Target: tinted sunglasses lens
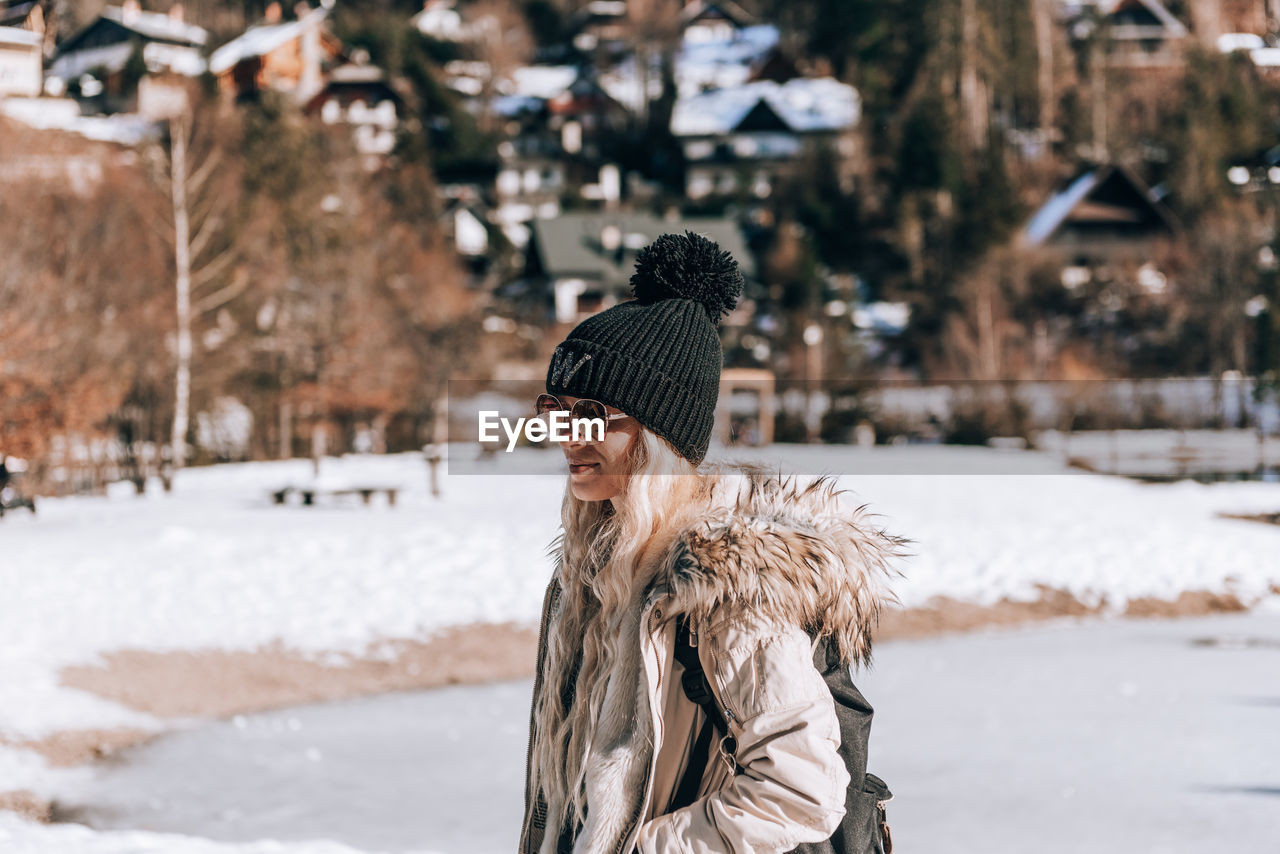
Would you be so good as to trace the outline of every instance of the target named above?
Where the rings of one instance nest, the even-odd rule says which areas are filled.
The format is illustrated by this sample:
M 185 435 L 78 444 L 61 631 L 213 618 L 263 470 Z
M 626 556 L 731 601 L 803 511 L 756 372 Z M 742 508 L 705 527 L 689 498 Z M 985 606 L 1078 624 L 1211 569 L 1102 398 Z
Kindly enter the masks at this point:
M 562 410 L 565 408 L 555 396 L 550 394 L 545 393 L 539 395 L 536 401 L 535 406 L 536 412 L 538 416 L 545 416 L 554 411 Z
M 589 419 L 599 419 L 604 421 L 607 429 L 608 422 L 607 419 L 607 412 L 603 404 L 597 401 L 586 399 L 580 399 L 574 405 L 572 411 L 572 415 L 574 419 L 584 418 Z

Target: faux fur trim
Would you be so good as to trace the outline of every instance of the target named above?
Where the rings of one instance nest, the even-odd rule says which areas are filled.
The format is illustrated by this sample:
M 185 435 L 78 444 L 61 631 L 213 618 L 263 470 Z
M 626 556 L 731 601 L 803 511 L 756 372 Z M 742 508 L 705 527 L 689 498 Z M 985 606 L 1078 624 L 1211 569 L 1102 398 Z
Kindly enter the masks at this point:
M 799 476 L 776 474 L 760 466 L 737 464 L 720 470 L 709 508 L 675 540 L 663 572 L 673 598 L 672 613 L 686 613 L 695 625 L 706 625 L 740 608 L 768 618 L 798 623 L 815 638 L 831 637 L 843 663 L 870 663 L 872 634 L 883 607 L 894 599 L 887 582 L 898 573 L 892 562 L 907 555 L 903 547 L 909 542 L 870 525 L 864 505 L 848 509 L 832 475 L 806 481 Z

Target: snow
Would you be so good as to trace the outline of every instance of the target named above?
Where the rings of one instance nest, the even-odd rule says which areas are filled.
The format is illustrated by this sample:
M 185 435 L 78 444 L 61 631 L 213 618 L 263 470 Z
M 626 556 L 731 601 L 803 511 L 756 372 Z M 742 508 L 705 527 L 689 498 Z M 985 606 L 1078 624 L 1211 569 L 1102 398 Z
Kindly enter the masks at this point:
M 186 42 L 192 45 L 204 45 L 209 37 L 206 30 L 169 14 L 133 10 L 127 11 L 121 6 L 108 6 L 102 9 L 102 17 L 119 24 L 147 38 L 152 39 Z
M 671 123 L 672 133 L 677 136 L 717 136 L 731 133 L 758 102 L 765 101 L 792 131 L 799 133 L 842 130 L 854 126 L 858 121 L 860 106 L 857 90 L 832 78 L 797 78 L 782 84 L 766 80 L 679 97 L 674 105 Z
M 905 330 L 910 318 L 910 303 L 877 301 L 861 305 L 853 311 L 854 323 L 858 328 L 874 330 L 883 334 L 895 335 Z
M 1170 621 L 1064 621 L 1027 628 L 878 644 L 874 668 L 856 672 L 855 683 L 875 709 L 868 768 L 885 779 L 894 793 L 887 812 L 898 849 L 903 851 L 1073 854 L 1082 850 L 1176 854 L 1206 851 L 1264 851 L 1275 829 L 1275 760 L 1280 743 L 1273 681 L 1280 650 L 1280 615 L 1257 613 Z M 511 852 L 521 821 L 530 681 L 523 681 L 398 694 L 253 715 L 184 731 L 150 743 L 123 763 L 113 763 L 62 801 L 89 825 L 105 828 L 140 827 L 232 841 L 323 836 L 354 847 L 400 852 L 425 844 L 457 854 Z
M 748 81 L 754 68 L 779 41 L 779 30 L 771 25 L 757 25 L 737 30 L 733 38 L 704 41 L 684 39 L 674 66 L 678 97 L 692 97 L 706 90 L 741 86 Z M 641 107 L 645 99 L 634 55 L 630 55 L 600 76 L 600 84 L 612 98 L 634 111 Z M 655 98 L 662 94 L 660 58 L 655 56 L 648 83 L 648 97 Z
M 157 740 L 64 791 L 61 801 L 83 824 L 107 830 L 139 827 L 230 842 L 272 839 L 326 838 L 362 849 L 399 852 L 424 845 L 459 854 L 512 850 L 518 829 L 526 750 L 530 683 L 522 680 L 480 686 L 400 693 L 243 716 L 187 730 Z
M 215 50 L 211 56 L 208 65 L 210 72 L 220 75 L 245 59 L 264 55 L 300 36 L 309 28 L 318 25 L 328 14 L 328 8 L 318 8 L 295 20 L 274 24 L 261 24 L 250 28 L 241 35 Z
M 1216 44 L 1219 51 L 1223 53 L 1229 53 L 1240 50 L 1245 51 L 1266 48 L 1265 40 L 1259 35 L 1251 33 L 1224 33 L 1218 36 Z
M 1075 206 L 1087 196 L 1097 184 L 1098 171 L 1091 171 L 1079 177 L 1064 190 L 1052 197 L 1039 209 L 1025 228 L 1024 235 L 1030 245 L 1037 246 L 1049 238 Z
M 81 116 L 78 105 L 74 100 L 61 98 L 0 98 L 0 111 L 7 117 L 37 129 L 69 131 L 96 141 L 113 142 L 125 145 L 134 145 L 158 135 L 160 125 L 138 114 L 118 114 L 107 116 Z
M 678 94 L 682 96 L 692 95 L 707 89 L 720 88 L 740 85 L 746 82 L 754 65 L 764 58 L 779 42 L 779 30 L 771 25 L 757 25 L 737 30 L 734 38 L 720 41 L 693 41 L 685 38 L 677 60 L 676 71 Z
M 452 0 L 436 1 L 426 3 L 423 9 L 410 18 L 410 23 L 425 35 L 445 41 L 462 42 L 471 39 L 475 34 L 474 29 L 465 25 Z
M 511 95 L 544 100 L 549 100 L 565 92 L 578 79 L 579 71 L 575 66 L 561 66 L 532 66 L 520 67 L 513 70 L 511 80 Z
M 376 655 L 381 641 L 428 636 L 446 627 L 477 622 L 535 622 L 551 564 L 545 550 L 556 533 L 564 487 L 563 458 L 554 450 L 522 449 L 482 464 L 462 465 L 474 449 L 454 445 L 453 473 L 443 476 L 444 499 L 432 499 L 421 454 L 325 459 L 318 483 L 307 460 L 231 465 L 183 470 L 171 495 L 132 496 L 124 483 L 105 496 L 42 500 L 38 515 L 6 514 L 0 530 L 0 740 L 22 740 L 68 729 L 162 726 L 160 722 L 58 683 L 65 666 L 94 662 L 110 650 L 253 650 L 275 643 L 304 654 Z M 854 503 L 868 502 L 880 524 L 915 541 L 896 591 L 904 606 L 920 606 L 940 595 L 978 603 L 1039 598 L 1042 584 L 1118 610 L 1134 597 L 1173 598 L 1187 590 L 1231 591 L 1247 603 L 1264 600 L 1280 581 L 1280 527 L 1218 518 L 1217 512 L 1280 512 L 1280 485 L 1257 482 L 1151 485 L 1097 475 L 1067 473 L 1053 455 L 936 446 L 863 449 L 810 446 L 779 446 L 736 455 L 776 461 L 790 472 L 839 471 Z M 315 507 L 271 504 L 273 489 L 318 484 L 328 487 L 396 485 L 402 489 L 397 506 L 321 497 Z M 4 789 L 48 789 L 60 777 L 26 752 L 5 748 L 0 756 Z M 65 851 L 167 850 L 163 841 L 113 835 L 100 841 L 68 834 Z M 199 854 L 243 849 L 191 848 Z
M 24 47 L 38 47 L 41 43 L 41 34 L 12 26 L 0 26 L 0 44 L 13 45 Z
M 0 841 L 6 854 L 377 854 L 377 852 L 362 852 L 342 844 L 326 841 L 312 841 L 287 843 L 268 840 L 239 844 L 226 844 L 187 836 L 139 831 L 98 832 L 77 824 L 39 825 L 26 822 L 0 810 Z M 430 854 L 424 850 L 420 854 Z
M 1269 68 L 1280 67 L 1280 48 L 1259 48 L 1250 51 L 1250 57 L 1256 66 Z

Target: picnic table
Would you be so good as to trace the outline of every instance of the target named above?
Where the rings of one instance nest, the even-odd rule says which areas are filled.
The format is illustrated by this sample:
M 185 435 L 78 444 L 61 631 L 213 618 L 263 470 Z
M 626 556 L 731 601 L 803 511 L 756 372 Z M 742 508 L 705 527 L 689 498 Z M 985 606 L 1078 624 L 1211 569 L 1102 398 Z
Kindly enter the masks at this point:
M 336 486 L 332 485 L 287 485 L 271 491 L 273 502 L 278 505 L 285 504 L 290 494 L 295 493 L 299 495 L 303 506 L 315 506 L 315 498 L 322 495 L 340 497 L 359 495 L 364 505 L 370 505 L 373 495 L 380 493 L 384 493 L 390 506 L 396 506 L 399 487 L 391 485 Z

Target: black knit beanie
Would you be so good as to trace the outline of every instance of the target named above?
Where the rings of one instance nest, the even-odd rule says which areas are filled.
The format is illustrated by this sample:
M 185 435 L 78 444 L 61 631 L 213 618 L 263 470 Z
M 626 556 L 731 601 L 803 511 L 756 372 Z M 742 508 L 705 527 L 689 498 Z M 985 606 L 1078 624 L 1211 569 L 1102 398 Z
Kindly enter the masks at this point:
M 692 232 L 662 235 L 638 253 L 630 283 L 635 299 L 609 308 L 581 322 L 554 351 L 545 384 L 549 393 L 596 399 L 636 418 L 642 425 L 670 442 L 681 455 L 697 466 L 704 459 L 709 445 L 719 388 L 722 353 L 717 327 L 722 316 L 733 310 L 742 291 L 743 277 L 733 256 L 713 242 Z

